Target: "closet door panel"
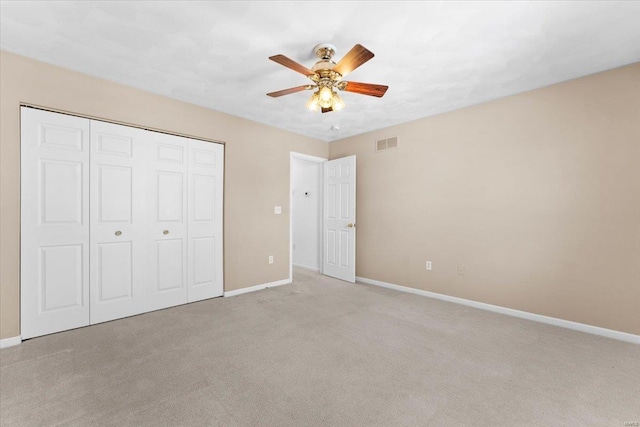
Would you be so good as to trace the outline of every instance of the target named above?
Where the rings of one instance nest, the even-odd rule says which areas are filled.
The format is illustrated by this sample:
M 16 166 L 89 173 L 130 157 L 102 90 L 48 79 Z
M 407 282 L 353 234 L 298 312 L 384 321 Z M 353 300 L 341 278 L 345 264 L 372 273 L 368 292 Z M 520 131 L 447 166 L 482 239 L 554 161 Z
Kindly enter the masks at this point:
M 48 312 L 65 309 L 81 307 L 83 303 L 83 262 L 82 245 L 55 245 L 46 247 L 40 247 L 39 258 L 39 271 L 42 288 L 42 312 Z
M 149 280 L 147 284 L 147 310 L 153 310 L 187 303 L 187 140 L 180 137 L 154 132 L 146 132 L 147 162 L 149 181 L 146 206 L 147 210 L 146 250 L 148 258 L 147 273 Z
M 145 262 L 144 231 L 145 225 L 144 204 L 147 182 L 145 163 L 144 130 L 91 120 L 91 243 L 90 264 L 91 286 L 91 320 L 92 324 L 137 314 L 145 311 Z
M 41 178 L 39 183 L 41 220 L 41 224 L 69 224 L 82 225 L 84 201 L 83 199 L 84 179 L 83 169 L 87 166 L 81 161 L 75 161 L 44 159 L 39 159 L 39 171 Z
M 189 258 L 189 289 L 188 298 L 190 302 L 223 295 L 223 258 L 222 235 L 223 229 L 222 214 L 224 163 L 224 145 L 190 139 L 189 144 Z
M 95 264 L 98 270 L 96 273 L 98 294 L 97 301 L 101 303 L 117 300 L 130 300 L 133 296 L 133 270 L 134 266 L 133 253 L 133 246 L 131 241 L 125 241 L 121 242 L 103 243 L 97 245 L 97 257 Z
M 22 107 L 21 114 L 21 335 L 24 339 L 88 325 L 89 319 L 89 121 L 81 118 Z
M 192 250 L 193 264 L 193 286 L 194 288 L 206 286 L 212 286 L 216 281 L 215 272 L 216 244 L 216 238 L 215 237 L 201 237 L 192 239 L 193 251 Z
M 97 192 L 93 195 L 97 197 L 98 205 L 98 219 L 101 224 L 112 223 L 116 223 L 132 224 L 133 214 L 133 166 L 121 166 L 97 164 Z
M 173 290 L 183 290 L 186 297 L 186 282 L 184 279 L 185 274 L 184 262 L 186 261 L 184 255 L 185 251 L 183 239 L 165 239 L 156 241 L 156 249 L 155 253 L 157 261 L 157 274 L 156 287 L 157 291 L 162 292 Z M 186 302 L 186 299 L 176 299 L 172 305 Z

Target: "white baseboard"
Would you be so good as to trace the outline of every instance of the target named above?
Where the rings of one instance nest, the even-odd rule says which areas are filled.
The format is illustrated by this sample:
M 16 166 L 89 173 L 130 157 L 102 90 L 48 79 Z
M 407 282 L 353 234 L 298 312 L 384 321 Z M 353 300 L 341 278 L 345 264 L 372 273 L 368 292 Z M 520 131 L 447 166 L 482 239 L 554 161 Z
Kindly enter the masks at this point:
M 21 344 L 22 341 L 21 336 L 15 336 L 17 337 L 12 337 L 0 340 L 0 348 L 4 348 L 11 347 L 16 345 Z
M 619 340 L 636 344 L 640 344 L 640 335 L 632 334 L 580 323 L 556 318 L 484 303 L 465 299 L 403 286 L 366 278 L 362 277 L 356 277 L 356 281 L 363 283 L 382 287 L 454 303 L 520 318 L 592 334 Z
M 282 279 L 282 280 L 266 283 L 244 288 L 239 289 L 227 292 L 224 292 L 223 297 L 230 297 L 239 295 L 251 292 L 262 290 L 268 288 L 284 285 L 292 283 L 291 279 Z
M 306 265 L 300 264 L 293 264 L 293 266 L 316 272 L 319 272 L 320 270 L 319 268 Z

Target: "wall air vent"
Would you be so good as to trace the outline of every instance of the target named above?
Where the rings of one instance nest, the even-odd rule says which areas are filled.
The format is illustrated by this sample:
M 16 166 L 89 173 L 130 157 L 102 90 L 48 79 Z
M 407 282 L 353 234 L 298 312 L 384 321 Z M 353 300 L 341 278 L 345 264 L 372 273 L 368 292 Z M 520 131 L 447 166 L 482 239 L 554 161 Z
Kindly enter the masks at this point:
M 390 138 L 384 139 L 376 141 L 376 152 L 378 152 L 394 148 L 398 148 L 398 138 L 396 137 L 392 137 Z

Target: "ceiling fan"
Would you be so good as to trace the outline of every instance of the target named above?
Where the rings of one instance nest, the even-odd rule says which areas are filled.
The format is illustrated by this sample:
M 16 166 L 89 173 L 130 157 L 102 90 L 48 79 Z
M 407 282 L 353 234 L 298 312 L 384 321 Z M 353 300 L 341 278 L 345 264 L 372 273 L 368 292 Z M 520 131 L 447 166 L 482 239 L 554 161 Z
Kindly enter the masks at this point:
M 389 86 L 348 81 L 343 81 L 342 78 L 372 58 L 374 54 L 358 43 L 336 64 L 332 59 L 336 49 L 334 45 L 327 43 L 321 43 L 314 47 L 314 52 L 320 59 L 310 69 L 281 54 L 269 57 L 269 59 L 304 75 L 314 82 L 311 84 L 303 85 L 266 94 L 271 97 L 278 97 L 310 89 L 315 91 L 305 106 L 314 111 L 320 110 L 324 113 L 332 111 L 337 111 L 343 108 L 345 104 L 337 92 L 337 90 L 379 97 L 383 97 Z

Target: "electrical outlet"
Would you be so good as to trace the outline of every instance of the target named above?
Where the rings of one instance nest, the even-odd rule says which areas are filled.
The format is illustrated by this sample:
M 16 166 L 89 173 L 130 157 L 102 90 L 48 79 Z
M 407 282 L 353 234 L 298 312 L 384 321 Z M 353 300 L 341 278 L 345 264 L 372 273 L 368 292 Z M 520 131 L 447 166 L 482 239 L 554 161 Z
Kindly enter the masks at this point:
M 465 275 L 465 267 L 463 265 L 459 265 L 458 268 L 458 275 L 463 276 Z
M 432 269 L 432 262 L 430 261 L 426 261 L 426 270 L 431 271 Z
M 273 256 L 269 256 L 268 260 L 269 264 L 273 264 L 274 262 L 274 258 Z
M 278 215 L 281 214 L 282 214 L 282 207 L 280 206 L 275 206 L 274 209 L 274 213 Z

